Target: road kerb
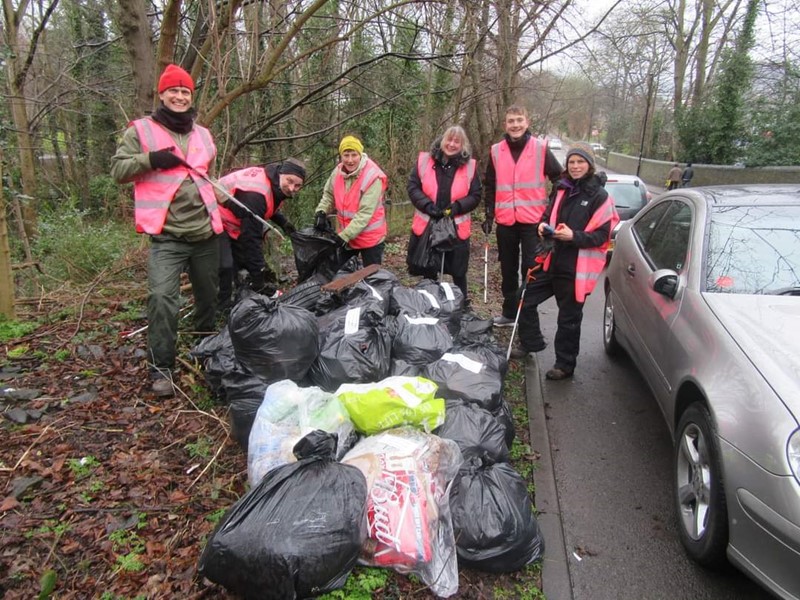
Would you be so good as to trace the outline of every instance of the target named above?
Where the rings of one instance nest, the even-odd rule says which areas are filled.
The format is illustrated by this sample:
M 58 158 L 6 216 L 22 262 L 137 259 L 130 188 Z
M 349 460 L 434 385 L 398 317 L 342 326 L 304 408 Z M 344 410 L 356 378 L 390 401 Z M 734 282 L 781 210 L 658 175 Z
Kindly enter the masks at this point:
M 530 437 L 532 450 L 539 453 L 538 467 L 534 472 L 535 502 L 538 513 L 537 520 L 545 542 L 545 551 L 542 569 L 542 590 L 547 600 L 573 600 L 572 589 L 569 573 L 561 516 L 545 415 L 541 373 L 536 355 L 529 354 L 525 363 L 526 398 L 528 408 Z

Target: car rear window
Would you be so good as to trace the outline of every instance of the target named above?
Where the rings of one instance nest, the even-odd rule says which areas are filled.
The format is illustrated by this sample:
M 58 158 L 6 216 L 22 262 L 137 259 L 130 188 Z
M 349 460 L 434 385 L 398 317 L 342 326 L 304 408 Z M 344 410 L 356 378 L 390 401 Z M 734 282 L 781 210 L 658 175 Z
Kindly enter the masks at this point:
M 637 209 L 643 207 L 646 203 L 645 189 L 640 186 L 636 186 L 632 183 L 626 183 L 614 182 L 608 181 L 605 186 L 606 189 L 613 199 L 616 207 Z
M 706 288 L 708 292 L 750 294 L 769 294 L 784 293 L 800 287 L 800 204 L 795 205 L 759 206 L 728 206 L 716 207 L 712 210 L 708 236 L 708 249 L 706 257 Z

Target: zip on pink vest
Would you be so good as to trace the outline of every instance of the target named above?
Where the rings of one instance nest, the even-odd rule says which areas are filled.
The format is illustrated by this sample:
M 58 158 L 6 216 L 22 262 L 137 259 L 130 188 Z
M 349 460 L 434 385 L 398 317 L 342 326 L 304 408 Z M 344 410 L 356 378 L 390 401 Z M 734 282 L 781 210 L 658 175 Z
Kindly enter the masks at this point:
M 213 231 L 220 234 L 223 229 L 222 221 L 213 187 L 204 179 L 185 166 L 180 165 L 171 169 L 161 170 L 154 170 L 138 175 L 134 182 L 135 218 L 137 233 L 160 234 L 167 217 L 169 206 L 182 183 L 187 177 L 191 177 L 197 188 L 209 214 Z M 188 139 L 186 155 L 165 128 L 151 118 L 147 117 L 133 121 L 131 125 L 135 127 L 143 152 L 162 150 L 167 148 L 205 176 L 216 155 L 216 149 L 209 130 L 199 125 L 194 125 Z
M 274 213 L 274 200 L 271 185 L 263 168 L 259 167 L 252 167 L 234 171 L 219 179 L 219 183 L 234 197 L 237 191 L 261 193 L 266 199 L 266 210 L 263 216 L 264 220 L 268 220 Z M 233 239 L 238 239 L 241 233 L 241 220 L 233 212 L 223 205 L 219 205 L 219 209 L 222 219 L 225 232 Z
M 548 204 L 546 177 L 544 172 L 547 148 L 546 144 L 531 136 L 516 162 L 513 158 L 510 147 L 505 139 L 491 147 L 491 156 L 496 174 L 495 211 L 494 218 L 498 224 L 508 226 L 517 223 L 534 224 L 539 222 Z
M 387 231 L 383 201 L 383 195 L 387 187 L 387 177 L 374 161 L 368 158 L 366 163 L 356 179 L 347 191 L 341 168 L 337 167 L 333 182 L 333 194 L 340 231 L 347 227 L 358 211 L 361 196 L 377 179 L 381 181 L 382 190 L 378 205 L 369 222 L 359 235 L 349 242 L 350 247 L 356 249 L 369 248 L 378 244 L 386 237 Z
M 426 152 L 421 152 L 418 157 L 417 167 L 422 186 L 422 192 L 435 203 L 438 191 L 438 185 L 434 168 L 434 159 Z M 460 166 L 455 172 L 451 189 L 451 204 L 467 196 L 476 171 L 476 162 L 473 158 L 468 160 L 467 164 Z M 465 240 L 469 238 L 471 229 L 471 218 L 469 212 L 453 217 L 459 239 Z M 429 215 L 415 208 L 412 224 L 412 232 L 418 236 L 422 234 L 430 219 Z
M 607 222 L 611 222 L 608 240 L 598 247 L 590 248 L 579 248 L 576 265 L 575 288 L 575 299 L 582 304 L 595 287 L 606 262 L 607 250 L 610 244 L 611 232 L 620 220 L 612 199 L 609 195 L 604 202 L 593 214 L 583 231 L 590 232 L 596 230 Z M 557 224 L 557 213 L 566 190 L 558 190 L 550 216 L 550 224 L 554 229 Z M 548 254 L 544 263 L 544 271 L 548 270 L 552 255 Z

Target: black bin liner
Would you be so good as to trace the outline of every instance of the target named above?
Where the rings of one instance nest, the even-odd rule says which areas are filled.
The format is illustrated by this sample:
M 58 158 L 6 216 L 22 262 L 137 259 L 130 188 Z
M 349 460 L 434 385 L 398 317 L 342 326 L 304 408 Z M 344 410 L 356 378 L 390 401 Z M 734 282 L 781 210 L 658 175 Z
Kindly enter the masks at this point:
M 461 315 L 459 326 L 459 331 L 455 341 L 465 345 L 495 343 L 495 339 L 492 334 L 493 328 L 493 321 L 490 319 L 483 319 L 474 313 L 470 312 L 466 312 Z
M 249 443 L 250 432 L 258 410 L 263 400 L 266 389 L 269 384 L 262 379 L 250 373 L 239 367 L 222 376 L 222 385 L 226 399 L 230 405 L 229 416 L 231 424 L 231 434 L 243 451 L 247 452 Z
M 191 356 L 202 364 L 206 381 L 214 394 L 220 398 L 224 398 L 224 392 L 221 388 L 221 381 L 224 374 L 238 367 L 238 363 L 228 327 L 226 324 L 218 334 L 205 338 L 190 351 Z
M 426 365 L 437 360 L 452 347 L 452 338 L 444 321 L 436 317 L 419 317 L 402 314 L 395 319 L 396 327 L 393 338 L 392 345 L 392 358 L 402 360 L 415 365 Z
M 298 277 L 298 284 L 316 274 L 328 281 L 332 279 L 345 261 L 346 256 L 334 231 L 320 231 L 312 227 L 306 227 L 290 234 Z
M 397 277 L 392 273 L 384 269 L 380 269 L 371 275 L 337 293 L 323 293 L 317 303 L 315 312 L 319 317 L 345 305 L 352 305 L 367 296 L 382 300 L 384 313 L 388 314 L 393 289 L 397 283 Z M 348 275 L 353 271 L 345 270 L 340 270 L 333 279 L 334 282 L 341 277 Z
M 393 315 L 398 315 L 402 313 L 419 316 L 439 316 L 441 311 L 441 307 L 435 295 L 425 290 L 422 291 L 399 285 L 394 288 L 390 302 L 390 307 L 389 312 Z
M 439 306 L 438 316 L 447 321 L 449 329 L 454 336 L 459 333 L 461 317 L 463 313 L 464 297 L 462 292 L 459 287 L 446 281 L 439 282 L 428 279 L 423 279 L 413 288 L 419 292 L 425 292 L 431 294 L 436 300 Z
M 237 304 L 231 312 L 229 323 L 230 334 L 237 360 L 249 371 L 268 383 L 284 379 L 301 381 L 318 354 L 318 328 L 316 319 L 311 311 L 289 304 L 284 304 L 260 295 L 255 295 Z
M 509 458 L 509 449 L 506 443 L 506 430 L 491 413 L 474 404 L 456 400 L 446 401 L 445 422 L 433 432 L 440 437 L 456 441 L 465 459 L 488 456 L 493 462 L 507 462 Z
M 317 596 L 342 587 L 355 564 L 367 534 L 366 508 L 367 486 L 364 476 L 356 467 L 335 462 L 336 436 L 317 430 L 300 440 L 293 449 L 298 462 L 282 466 L 270 472 L 227 512 L 212 535 L 201 556 L 198 569 L 200 574 L 247 599 L 276 600 Z
M 416 377 L 420 375 L 425 368 L 421 365 L 415 365 L 399 359 L 392 359 L 389 376 L 401 376 Z
M 486 363 L 493 369 L 498 371 L 504 379 L 508 369 L 508 362 L 506 358 L 507 349 L 502 348 L 492 341 L 488 341 L 479 343 L 465 343 L 462 338 L 462 341 L 454 341 L 453 347 L 451 352 L 456 353 L 461 353 L 467 351 L 480 356 L 481 361 Z
M 391 339 L 383 322 L 384 316 L 381 303 L 364 297 L 363 303 L 356 306 L 344 306 L 320 318 L 320 350 L 316 360 L 308 371 L 308 376 L 313 384 L 329 392 L 335 392 L 342 383 L 366 383 L 379 381 L 388 376 L 391 356 Z
M 505 441 L 508 448 L 511 448 L 516 435 L 514 421 L 512 413 L 508 403 L 504 398 L 500 403 L 499 407 L 493 411 L 493 415 L 497 421 L 503 428 L 505 432 Z
M 477 404 L 490 412 L 494 412 L 500 407 L 503 397 L 503 378 L 500 372 L 490 363 L 484 362 L 483 356 L 470 350 L 464 350 L 457 353 L 447 353 L 437 361 L 427 366 L 422 375 L 440 385 L 436 395 L 446 399 L 460 399 Z
M 506 573 L 516 571 L 541 558 L 544 552 L 544 541 L 532 509 L 526 483 L 509 463 L 484 463 L 480 459 L 472 457 L 462 468 L 453 483 L 450 495 L 450 503 L 457 549 L 459 566 L 495 573 Z

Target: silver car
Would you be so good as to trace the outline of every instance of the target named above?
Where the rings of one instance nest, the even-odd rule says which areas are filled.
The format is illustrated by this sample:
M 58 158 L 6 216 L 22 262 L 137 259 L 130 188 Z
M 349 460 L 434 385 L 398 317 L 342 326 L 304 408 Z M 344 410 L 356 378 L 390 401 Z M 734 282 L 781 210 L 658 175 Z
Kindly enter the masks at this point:
M 624 350 L 647 381 L 666 419 L 674 441 L 674 499 L 681 540 L 690 558 L 711 568 L 725 563 L 726 558 L 780 598 L 800 600 L 800 307 L 800 185 L 754 185 L 680 189 L 662 195 L 625 223 L 616 236 L 616 249 L 606 272 L 603 338 L 606 353 L 613 356 Z

